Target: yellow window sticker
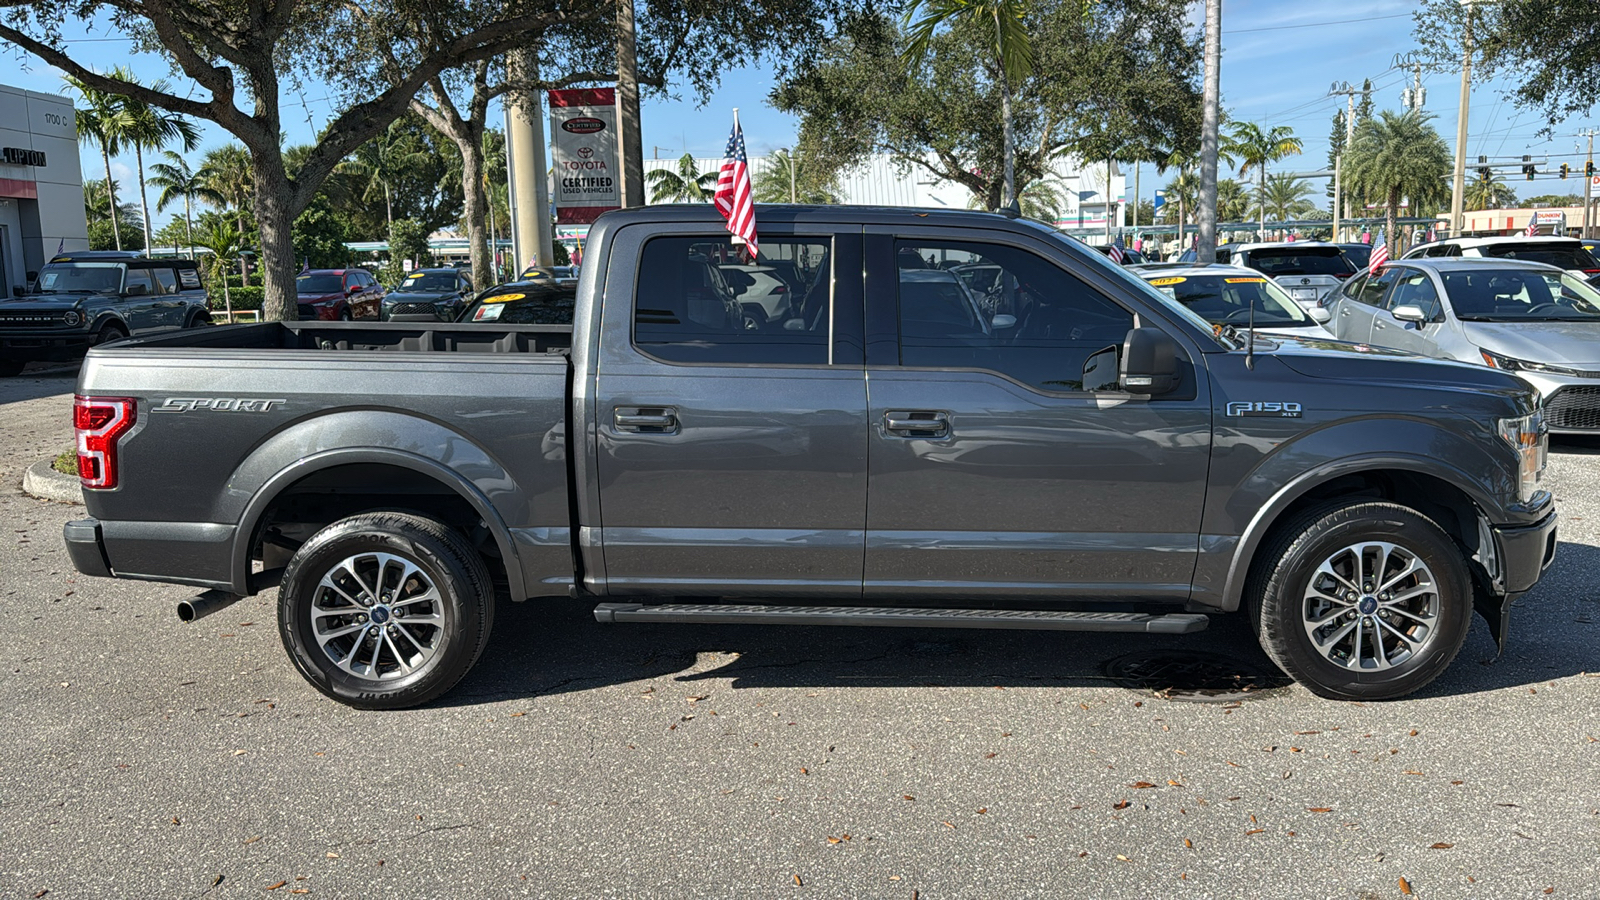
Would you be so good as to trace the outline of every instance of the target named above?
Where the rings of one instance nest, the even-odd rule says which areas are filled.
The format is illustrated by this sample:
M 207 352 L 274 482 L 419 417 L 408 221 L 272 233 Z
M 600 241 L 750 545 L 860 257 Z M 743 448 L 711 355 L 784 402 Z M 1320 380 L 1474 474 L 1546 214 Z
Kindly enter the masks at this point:
M 481 302 L 485 304 L 491 304 L 504 303 L 523 299 L 527 296 L 522 293 L 510 293 L 482 298 Z
M 1149 283 L 1154 286 L 1160 286 L 1173 285 L 1187 281 L 1186 277 L 1163 277 L 1150 280 Z
M 1240 277 L 1236 278 L 1224 278 L 1225 283 L 1233 284 L 1238 283 L 1262 283 L 1268 280 L 1263 277 Z

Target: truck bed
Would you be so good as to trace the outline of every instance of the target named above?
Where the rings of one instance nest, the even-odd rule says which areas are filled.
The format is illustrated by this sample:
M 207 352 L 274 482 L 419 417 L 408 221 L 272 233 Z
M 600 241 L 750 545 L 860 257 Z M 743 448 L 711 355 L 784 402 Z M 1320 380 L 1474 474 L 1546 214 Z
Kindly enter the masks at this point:
M 234 350 L 291 350 L 491 353 L 495 354 L 544 353 L 567 350 L 571 344 L 571 326 L 550 325 L 487 326 L 482 324 L 290 321 L 220 326 L 183 330 L 121 342 L 119 348 Z

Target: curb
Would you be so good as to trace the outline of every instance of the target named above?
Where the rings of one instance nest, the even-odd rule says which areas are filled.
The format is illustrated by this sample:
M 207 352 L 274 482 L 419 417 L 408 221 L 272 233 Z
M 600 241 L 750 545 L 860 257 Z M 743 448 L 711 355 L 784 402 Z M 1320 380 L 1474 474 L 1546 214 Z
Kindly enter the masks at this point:
M 32 465 L 25 471 L 22 482 L 22 488 L 24 492 L 39 498 L 82 505 L 84 503 L 80 478 L 55 471 L 52 467 L 53 458 L 47 458 Z

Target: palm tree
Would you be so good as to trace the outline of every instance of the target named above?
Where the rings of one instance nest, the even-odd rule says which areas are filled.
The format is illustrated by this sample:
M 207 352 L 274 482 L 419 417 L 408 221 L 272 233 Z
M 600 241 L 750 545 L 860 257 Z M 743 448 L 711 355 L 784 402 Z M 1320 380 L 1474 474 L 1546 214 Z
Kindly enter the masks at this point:
M 1397 233 L 1395 221 L 1402 198 L 1409 198 L 1414 210 L 1443 205 L 1448 196 L 1447 177 L 1452 169 L 1451 152 L 1430 121 L 1434 116 L 1415 108 L 1399 115 L 1386 110 L 1358 125 L 1344 161 L 1344 177 L 1347 188 L 1367 202 L 1380 201 L 1386 208 L 1386 234 L 1391 256 L 1395 256 Z
M 1313 190 L 1305 179 L 1285 173 L 1271 175 L 1267 180 L 1262 192 L 1257 197 L 1257 202 L 1265 207 L 1265 212 L 1269 212 L 1280 221 L 1295 217 L 1299 217 L 1315 208 L 1307 199 Z
M 1466 208 L 1478 210 L 1505 208 L 1516 201 L 1516 192 L 1490 171 L 1487 176 L 1481 176 L 1468 185 L 1465 196 Z
M 192 170 L 183 155 L 165 149 L 163 155 L 167 162 L 152 163 L 150 184 L 161 190 L 157 200 L 157 212 L 164 211 L 168 205 L 181 198 L 184 206 L 186 241 L 190 247 L 190 258 L 193 258 L 194 234 L 193 227 L 192 204 L 195 199 L 203 199 L 210 203 L 220 204 L 223 199 L 208 186 L 209 173 L 203 167 L 199 170 Z
M 242 234 L 245 230 L 243 215 L 250 204 L 254 188 L 251 155 L 241 144 L 230 143 L 207 151 L 203 158 L 200 171 L 206 173 L 205 180 L 210 196 L 202 198 L 221 209 L 233 209 L 236 228 Z
M 84 107 L 76 109 L 77 132 L 80 143 L 97 145 L 100 149 L 106 173 L 106 183 L 110 192 L 108 208 L 115 207 L 115 187 L 111 171 L 111 156 L 121 152 L 129 121 L 125 97 L 94 88 L 71 76 L 66 76 L 67 89 L 77 92 Z M 117 216 L 111 216 L 112 230 L 116 249 L 121 250 L 121 236 Z
M 234 320 L 227 280 L 233 263 L 242 251 L 246 249 L 242 234 L 231 223 L 225 222 L 213 223 L 211 227 L 202 231 L 197 242 L 197 246 L 210 250 L 212 254 L 210 273 L 213 283 L 220 279 L 224 292 L 226 313 L 230 322 Z
M 811 184 L 814 178 L 803 158 L 794 156 L 786 149 L 779 149 L 768 158 L 768 163 L 755 178 L 753 186 L 755 203 L 779 203 L 832 204 L 838 202 L 836 195 L 825 187 Z
M 1250 192 L 1244 185 L 1233 179 L 1220 179 L 1217 184 L 1217 222 L 1233 222 L 1242 221 L 1248 217 L 1251 205 Z
M 1266 167 L 1289 156 L 1300 153 L 1304 143 L 1293 135 L 1292 129 L 1286 126 L 1276 126 L 1265 132 L 1253 122 L 1235 122 L 1226 143 L 1229 152 L 1240 161 L 1238 172 L 1240 178 L 1246 178 L 1253 168 L 1259 175 L 1258 195 L 1265 194 Z M 1266 208 L 1262 205 L 1260 219 L 1260 239 L 1265 240 Z
M 143 153 L 144 149 L 157 150 L 176 140 L 185 152 L 192 151 L 198 142 L 198 129 L 186 118 L 132 98 L 126 98 L 124 102 L 127 118 L 127 125 L 123 135 L 125 142 L 135 150 L 141 212 L 145 237 L 145 251 L 148 256 L 150 236 L 152 232 L 148 206 Z M 139 83 L 130 72 L 120 67 L 110 74 L 113 79 L 133 84 Z M 158 80 L 149 86 L 156 91 L 165 91 L 170 86 L 163 80 Z
M 905 21 L 910 27 L 904 59 L 914 67 L 919 67 L 928 55 L 933 37 L 943 24 L 963 21 L 988 29 L 992 23 L 994 37 L 992 73 L 1000 82 L 1003 132 L 1004 188 L 1001 200 L 1002 207 L 1010 207 L 1016 199 L 1014 171 L 1014 135 L 1011 104 L 1011 88 L 1028 77 L 1035 61 L 1030 37 L 1023 20 L 1025 9 L 1023 0 L 912 0 L 907 9 Z M 919 11 L 922 17 L 912 21 Z
M 1065 203 L 1066 192 L 1064 186 L 1049 179 L 1037 179 L 1025 186 L 1018 197 L 1021 216 L 1054 226 L 1060 217 Z M 985 195 L 974 193 L 969 197 L 968 209 L 983 209 L 987 205 Z
M 645 177 L 652 188 L 650 203 L 697 202 L 709 202 L 718 178 L 718 172 L 700 173 L 692 155 L 686 153 L 678 160 L 676 172 L 666 169 L 651 170 Z
M 391 126 L 383 135 L 359 147 L 353 155 L 340 163 L 336 169 L 337 173 L 355 175 L 365 179 L 366 183 L 361 197 L 362 201 L 370 201 L 381 191 L 385 204 L 387 228 L 392 232 L 394 223 L 392 207 L 392 186 L 396 178 L 410 167 L 431 162 L 431 157 L 403 140 L 397 132 L 395 126 Z

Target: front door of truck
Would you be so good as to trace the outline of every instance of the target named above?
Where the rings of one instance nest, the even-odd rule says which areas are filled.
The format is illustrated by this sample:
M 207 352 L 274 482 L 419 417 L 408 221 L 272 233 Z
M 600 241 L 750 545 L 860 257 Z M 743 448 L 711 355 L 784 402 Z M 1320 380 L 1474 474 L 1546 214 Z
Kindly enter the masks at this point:
M 970 598 L 1073 599 L 1185 599 L 1196 563 L 1211 440 L 1210 392 L 1198 354 L 1184 351 L 1186 374 L 1178 390 L 1154 399 L 1122 392 L 1117 385 L 1117 352 L 1137 319 L 1135 312 L 1092 284 L 1091 264 L 1031 236 L 964 230 L 869 229 L 867 286 L 869 511 L 864 582 L 866 596 L 915 603 L 922 597 L 956 603 Z M 982 294 L 965 285 L 951 270 L 969 265 L 996 266 L 1002 270 Z
M 757 260 L 747 260 L 725 231 L 686 222 L 667 234 L 654 225 L 647 240 L 620 229 L 605 269 L 593 420 L 605 582 L 611 596 L 860 597 L 866 507 L 866 398 L 860 334 L 861 236 L 824 229 L 783 233 L 763 221 Z M 729 275 L 752 267 L 800 274 L 765 323 L 749 320 L 729 283 Z

